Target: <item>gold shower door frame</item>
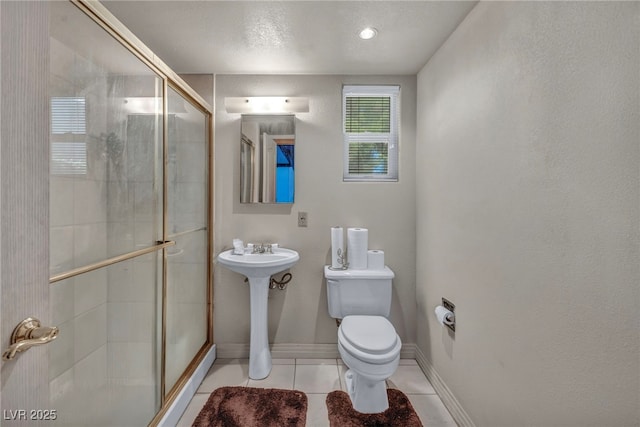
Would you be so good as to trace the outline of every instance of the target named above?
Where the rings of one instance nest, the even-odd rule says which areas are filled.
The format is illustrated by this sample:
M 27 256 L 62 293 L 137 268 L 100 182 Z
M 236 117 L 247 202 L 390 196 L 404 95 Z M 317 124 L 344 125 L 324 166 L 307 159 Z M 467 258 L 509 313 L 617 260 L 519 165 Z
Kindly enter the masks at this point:
M 147 254 L 162 251 L 162 282 L 161 339 L 160 408 L 149 425 L 153 426 L 158 424 L 179 393 L 213 345 L 213 304 L 212 269 L 211 260 L 213 244 L 213 163 L 213 120 L 212 109 L 204 99 L 191 88 L 103 6 L 98 2 L 87 0 L 69 0 L 103 29 L 152 70 L 162 80 L 163 92 L 163 180 L 162 184 L 163 202 L 162 225 L 163 240 L 150 247 L 120 255 L 62 273 L 50 277 L 50 284 Z M 206 305 L 207 317 L 207 326 L 206 341 L 170 390 L 166 390 L 165 378 L 166 364 L 167 298 L 168 289 L 167 266 L 167 248 L 176 244 L 170 238 L 201 230 L 191 230 L 173 235 L 168 233 L 168 165 L 169 129 L 168 98 L 169 88 L 175 91 L 205 116 L 207 131 L 206 141 L 208 153 L 207 202 L 207 243 L 206 247 L 207 261 L 206 271 L 207 301 Z

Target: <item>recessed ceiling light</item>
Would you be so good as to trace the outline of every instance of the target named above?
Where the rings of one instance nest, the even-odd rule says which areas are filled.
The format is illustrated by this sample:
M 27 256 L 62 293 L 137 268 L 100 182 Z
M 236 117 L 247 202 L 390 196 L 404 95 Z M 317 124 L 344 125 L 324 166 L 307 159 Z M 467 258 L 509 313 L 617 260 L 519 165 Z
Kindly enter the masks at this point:
M 359 37 L 364 40 L 368 40 L 374 38 L 377 34 L 377 30 L 372 27 L 368 27 L 364 29 L 359 33 Z

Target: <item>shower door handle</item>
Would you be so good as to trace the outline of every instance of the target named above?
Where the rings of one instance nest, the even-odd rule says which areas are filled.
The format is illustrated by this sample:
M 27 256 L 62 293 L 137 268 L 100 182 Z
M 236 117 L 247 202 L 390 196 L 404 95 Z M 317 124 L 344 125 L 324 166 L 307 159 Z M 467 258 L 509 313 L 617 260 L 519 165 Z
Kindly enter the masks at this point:
M 34 346 L 48 343 L 52 341 L 57 337 L 59 330 L 57 327 L 43 327 L 38 319 L 34 318 L 27 318 L 18 324 L 11 335 L 11 346 L 2 354 L 2 359 L 6 361 L 14 359 L 17 353 L 25 351 Z

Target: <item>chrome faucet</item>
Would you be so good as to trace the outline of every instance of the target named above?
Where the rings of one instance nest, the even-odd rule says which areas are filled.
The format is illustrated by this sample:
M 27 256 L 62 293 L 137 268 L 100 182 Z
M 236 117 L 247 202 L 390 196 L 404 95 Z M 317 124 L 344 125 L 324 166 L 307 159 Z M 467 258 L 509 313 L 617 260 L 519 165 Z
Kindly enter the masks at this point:
M 261 243 L 260 245 L 255 245 L 254 243 L 252 252 L 253 254 L 260 253 L 260 254 L 267 253 L 273 253 L 272 249 L 272 245 L 270 244 L 264 245 L 266 244 Z

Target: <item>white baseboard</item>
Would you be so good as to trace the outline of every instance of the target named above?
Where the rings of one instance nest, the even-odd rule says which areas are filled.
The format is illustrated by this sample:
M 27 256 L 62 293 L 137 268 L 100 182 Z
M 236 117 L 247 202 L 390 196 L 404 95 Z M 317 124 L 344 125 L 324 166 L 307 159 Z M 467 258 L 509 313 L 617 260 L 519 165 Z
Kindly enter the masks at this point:
M 171 427 L 176 426 L 181 417 L 216 358 L 216 346 L 215 343 L 208 352 L 191 377 L 179 393 L 159 423 L 158 427 Z
M 432 364 L 426 357 L 419 347 L 415 346 L 415 359 L 425 375 L 432 385 L 445 406 L 449 411 L 459 427 L 475 427 L 475 425 L 460 403 L 434 368 Z
M 336 343 L 322 344 L 295 344 L 278 343 L 270 345 L 272 358 L 295 358 L 306 359 L 329 358 L 338 358 L 340 357 Z M 222 343 L 218 345 L 217 358 L 249 358 L 249 344 L 236 344 L 230 343 L 226 344 Z M 414 343 L 402 344 L 401 354 L 401 358 L 414 359 L 416 346 Z

